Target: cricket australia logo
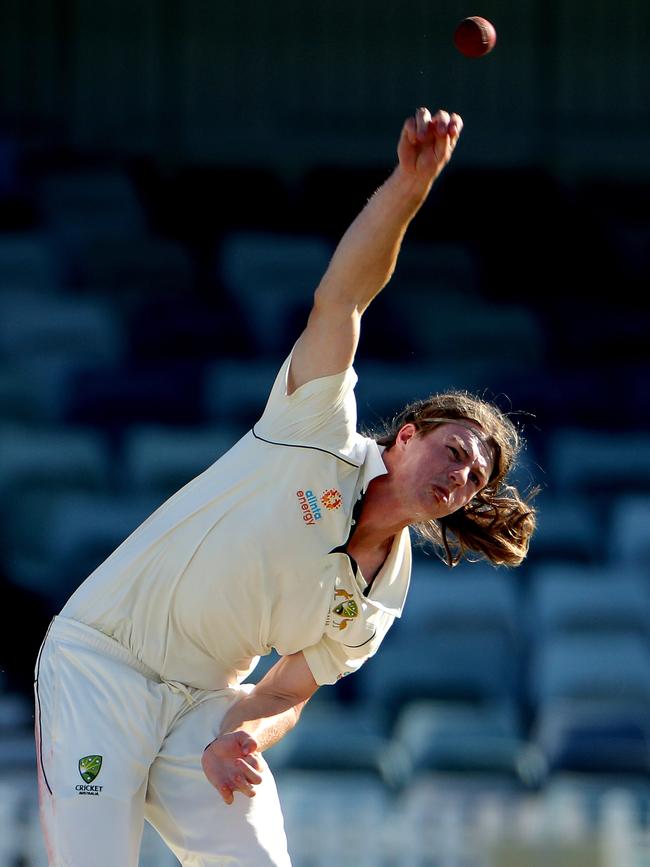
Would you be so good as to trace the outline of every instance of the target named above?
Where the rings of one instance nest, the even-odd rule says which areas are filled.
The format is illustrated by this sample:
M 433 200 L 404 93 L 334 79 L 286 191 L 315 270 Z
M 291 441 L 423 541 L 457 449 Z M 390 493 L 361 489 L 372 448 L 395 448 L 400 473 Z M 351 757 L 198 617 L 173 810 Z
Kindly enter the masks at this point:
M 354 620 L 359 614 L 359 609 L 357 604 L 350 593 L 342 589 L 335 590 L 335 600 L 343 596 L 343 600 L 332 609 L 333 614 L 341 618 L 338 622 L 334 620 L 333 625 L 340 630 L 344 630 L 350 621 Z
M 76 791 L 80 794 L 99 795 L 104 786 L 91 785 L 99 774 L 102 766 L 103 757 L 100 755 L 89 755 L 79 759 L 78 766 L 79 773 L 85 785 L 76 785 Z

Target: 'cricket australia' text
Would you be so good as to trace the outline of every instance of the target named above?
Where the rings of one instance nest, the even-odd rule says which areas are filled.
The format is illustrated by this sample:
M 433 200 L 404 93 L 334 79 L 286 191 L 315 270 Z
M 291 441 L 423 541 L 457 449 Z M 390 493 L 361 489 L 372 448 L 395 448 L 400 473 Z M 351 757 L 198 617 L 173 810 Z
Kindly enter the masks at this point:
M 103 786 L 98 785 L 80 784 L 75 787 L 78 794 L 85 795 L 94 795 L 96 796 L 100 794 L 103 788 Z

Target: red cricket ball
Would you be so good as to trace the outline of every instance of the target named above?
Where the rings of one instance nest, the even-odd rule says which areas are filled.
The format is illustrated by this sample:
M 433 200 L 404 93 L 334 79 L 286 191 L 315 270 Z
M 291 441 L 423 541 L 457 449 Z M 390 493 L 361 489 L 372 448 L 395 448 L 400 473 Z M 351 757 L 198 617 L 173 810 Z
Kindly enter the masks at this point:
M 481 16 L 474 16 L 463 19 L 458 25 L 454 33 L 454 43 L 457 49 L 465 56 L 475 58 L 483 56 L 492 50 L 495 46 L 497 37 L 495 29 L 491 22 Z

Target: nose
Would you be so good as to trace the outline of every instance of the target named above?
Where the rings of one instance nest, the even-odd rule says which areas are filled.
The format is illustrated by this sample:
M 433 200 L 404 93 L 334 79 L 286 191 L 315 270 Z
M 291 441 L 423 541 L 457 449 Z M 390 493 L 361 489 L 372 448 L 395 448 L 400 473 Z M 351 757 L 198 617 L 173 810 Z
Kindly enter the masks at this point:
M 456 467 L 451 467 L 449 474 L 449 478 L 455 487 L 462 487 L 467 483 L 469 472 L 469 466 Z

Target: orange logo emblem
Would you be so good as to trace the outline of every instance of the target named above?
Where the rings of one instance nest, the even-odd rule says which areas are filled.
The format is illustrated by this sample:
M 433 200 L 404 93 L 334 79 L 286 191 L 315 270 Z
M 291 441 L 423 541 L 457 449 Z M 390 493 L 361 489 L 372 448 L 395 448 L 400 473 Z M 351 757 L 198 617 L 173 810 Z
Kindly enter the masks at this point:
M 340 508 L 342 504 L 342 494 L 336 489 L 329 489 L 323 493 L 320 499 L 321 502 L 324 507 L 330 510 L 334 510 Z

